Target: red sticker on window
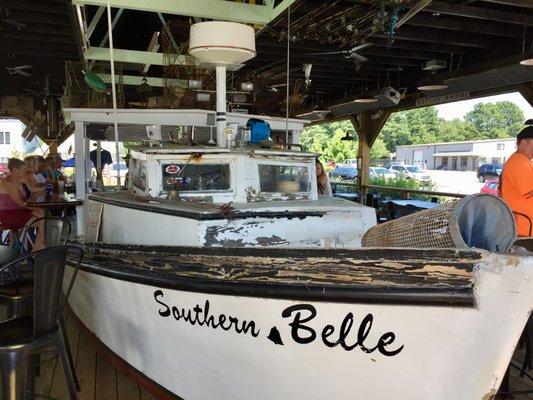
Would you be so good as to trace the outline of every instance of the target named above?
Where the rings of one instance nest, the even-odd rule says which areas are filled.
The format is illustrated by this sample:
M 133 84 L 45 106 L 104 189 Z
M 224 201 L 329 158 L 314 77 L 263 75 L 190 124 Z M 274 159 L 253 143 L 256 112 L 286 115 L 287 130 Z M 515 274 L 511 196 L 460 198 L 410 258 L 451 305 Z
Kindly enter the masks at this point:
M 165 172 L 169 174 L 175 174 L 179 172 L 180 171 L 180 167 L 177 165 L 169 165 L 165 168 Z

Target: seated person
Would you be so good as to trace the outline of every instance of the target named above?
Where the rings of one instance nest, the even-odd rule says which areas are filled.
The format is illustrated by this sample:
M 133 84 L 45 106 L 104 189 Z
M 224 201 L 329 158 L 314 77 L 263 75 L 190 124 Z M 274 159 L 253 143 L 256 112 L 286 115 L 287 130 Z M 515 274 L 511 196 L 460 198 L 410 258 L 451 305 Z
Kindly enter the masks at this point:
M 62 167 L 62 163 L 63 161 L 58 153 L 55 155 L 49 156 L 45 159 L 46 163 L 46 168 L 43 172 L 43 174 L 47 180 L 47 182 L 53 184 L 55 188 L 57 188 L 59 181 L 64 181 L 65 179 L 63 175 L 60 170 Z
M 35 174 L 35 179 L 38 183 L 42 184 L 46 184 L 47 183 L 46 179 L 43 174 L 43 172 L 46 168 L 46 165 L 45 158 L 41 156 L 36 156 L 37 158 L 37 171 Z
M 35 220 L 44 216 L 43 210 L 39 209 L 30 208 L 26 206 L 26 194 L 23 187 L 21 179 L 26 173 L 24 162 L 15 158 L 10 158 L 7 165 L 10 175 L 0 181 L 0 223 L 3 227 L 12 231 L 12 235 Z M 39 224 L 34 250 L 38 250 L 45 247 L 44 232 L 44 224 Z M 10 238 L 13 240 L 14 236 Z
M 318 194 L 332 197 L 332 190 L 330 185 L 328 176 L 322 163 L 316 158 L 316 166 L 317 186 Z
M 21 177 L 21 181 L 28 197 L 33 193 L 41 193 L 45 191 L 46 186 L 43 184 L 38 182 L 35 175 L 38 171 L 39 165 L 37 156 L 29 156 L 24 159 L 25 169 L 25 174 Z

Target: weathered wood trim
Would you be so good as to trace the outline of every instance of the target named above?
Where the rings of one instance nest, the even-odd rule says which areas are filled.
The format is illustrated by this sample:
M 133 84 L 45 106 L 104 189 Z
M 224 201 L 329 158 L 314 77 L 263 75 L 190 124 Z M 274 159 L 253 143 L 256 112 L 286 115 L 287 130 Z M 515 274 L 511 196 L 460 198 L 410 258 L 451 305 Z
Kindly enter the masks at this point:
M 241 211 L 228 213 L 223 211 L 219 208 L 215 211 L 197 212 L 159 207 L 156 205 L 148 203 L 133 202 L 117 199 L 105 197 L 93 194 L 88 196 L 90 200 L 125 208 L 154 213 L 187 218 L 200 221 L 211 220 L 237 219 L 260 218 L 271 218 L 269 219 L 290 218 L 322 217 L 326 212 L 314 211 L 290 211 L 286 210 L 272 211 L 251 211 L 243 212 Z
M 445 250 L 372 249 L 358 250 L 346 250 L 334 253 L 330 250 L 278 249 L 240 249 L 112 245 L 111 244 L 87 244 L 82 270 L 111 278 L 147 285 L 177 290 L 216 294 L 282 299 L 354 303 L 474 306 L 474 270 L 481 256 L 476 252 Z

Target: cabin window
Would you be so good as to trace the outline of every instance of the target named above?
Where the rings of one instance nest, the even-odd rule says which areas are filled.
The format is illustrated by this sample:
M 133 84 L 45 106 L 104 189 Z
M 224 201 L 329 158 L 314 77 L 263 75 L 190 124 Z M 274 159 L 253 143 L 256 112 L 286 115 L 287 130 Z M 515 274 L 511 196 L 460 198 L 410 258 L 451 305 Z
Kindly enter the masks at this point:
M 259 172 L 260 192 L 278 192 L 285 193 L 308 192 L 310 191 L 310 180 L 307 166 L 268 165 L 263 164 L 259 166 Z
M 183 164 L 176 164 L 162 164 L 163 189 L 167 191 L 174 187 L 181 191 L 221 191 L 230 189 L 230 169 L 229 164 L 191 164 L 187 165 Z

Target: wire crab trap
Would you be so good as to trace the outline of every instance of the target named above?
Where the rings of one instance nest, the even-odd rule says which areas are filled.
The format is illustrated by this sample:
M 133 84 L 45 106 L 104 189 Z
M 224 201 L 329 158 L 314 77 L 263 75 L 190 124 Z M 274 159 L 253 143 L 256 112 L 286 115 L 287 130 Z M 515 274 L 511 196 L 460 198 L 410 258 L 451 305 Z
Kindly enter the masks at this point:
M 435 208 L 421 211 L 378 225 L 368 230 L 363 237 L 362 242 L 363 247 L 395 247 L 418 248 L 478 248 L 496 252 L 507 252 L 516 238 L 516 230 L 515 221 L 511 210 L 500 198 L 490 195 L 480 194 L 468 196 L 462 199 L 447 203 Z

